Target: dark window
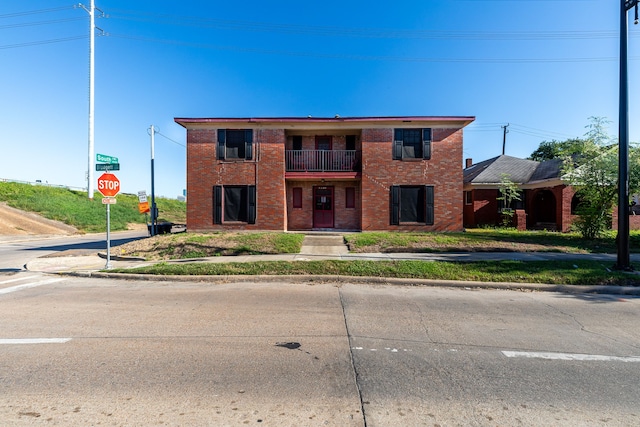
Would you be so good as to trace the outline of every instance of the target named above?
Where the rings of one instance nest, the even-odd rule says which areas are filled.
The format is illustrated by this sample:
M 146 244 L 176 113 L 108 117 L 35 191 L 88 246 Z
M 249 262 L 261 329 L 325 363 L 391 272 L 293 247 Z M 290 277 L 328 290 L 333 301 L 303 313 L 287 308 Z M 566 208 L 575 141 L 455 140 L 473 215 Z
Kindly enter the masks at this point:
M 346 201 L 345 202 L 345 207 L 348 208 L 355 208 L 355 187 L 346 187 L 345 192 Z
M 465 199 L 465 203 L 466 205 L 470 205 L 473 204 L 473 195 L 472 191 L 465 191 L 464 193 Z
M 577 215 L 581 207 L 582 202 L 583 204 L 583 199 L 580 193 L 575 193 L 572 198 L 571 203 L 571 214 L 573 215 Z
M 322 150 L 326 151 L 328 150 L 332 150 L 332 137 L 330 136 L 316 136 L 316 150 Z
M 356 136 L 354 135 L 346 135 L 346 145 L 345 149 L 348 150 L 356 150 Z
M 218 131 L 218 138 L 217 157 L 219 160 L 236 159 L 242 159 L 251 160 L 252 156 L 253 130 L 242 130 L 220 129 Z
M 227 222 L 246 222 L 251 224 L 255 224 L 256 214 L 256 186 L 215 186 L 213 195 L 214 199 L 214 224 L 220 224 Z
M 516 209 L 520 210 L 524 209 L 524 195 L 522 191 L 517 192 L 519 196 L 519 200 L 515 199 L 512 199 L 509 206 L 507 208 L 511 210 L 516 210 Z M 505 209 L 505 201 L 503 200 L 498 200 L 498 204 L 499 212 L 502 212 L 503 209 Z M 498 197 L 501 197 L 501 194 L 499 190 L 498 193 Z
M 431 159 L 431 128 L 426 128 L 424 129 L 394 129 L 393 158 L 398 160 L 405 159 Z
M 293 145 L 292 149 L 295 150 L 302 150 L 302 136 L 293 136 L 292 139 L 293 141 Z
M 302 188 L 300 187 L 294 187 L 293 190 L 293 208 L 301 208 L 303 207 L 302 202 Z
M 397 225 L 403 223 L 423 223 L 427 225 L 433 225 L 434 221 L 434 186 L 392 186 L 391 191 L 391 225 Z

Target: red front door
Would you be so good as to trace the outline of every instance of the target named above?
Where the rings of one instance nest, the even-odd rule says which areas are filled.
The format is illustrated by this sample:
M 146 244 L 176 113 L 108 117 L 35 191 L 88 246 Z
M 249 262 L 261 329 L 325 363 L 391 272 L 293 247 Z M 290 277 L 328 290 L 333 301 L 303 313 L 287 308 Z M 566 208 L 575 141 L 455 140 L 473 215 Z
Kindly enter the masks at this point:
M 314 228 L 334 228 L 334 205 L 333 201 L 334 197 L 334 187 L 328 187 L 322 186 L 322 187 L 313 187 L 314 193 Z

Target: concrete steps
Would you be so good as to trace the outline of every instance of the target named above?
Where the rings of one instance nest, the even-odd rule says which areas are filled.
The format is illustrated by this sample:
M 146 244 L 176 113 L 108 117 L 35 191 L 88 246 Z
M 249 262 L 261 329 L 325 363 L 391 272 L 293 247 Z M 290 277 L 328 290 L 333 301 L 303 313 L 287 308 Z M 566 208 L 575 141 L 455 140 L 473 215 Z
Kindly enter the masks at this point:
M 305 235 L 300 252 L 300 254 L 307 255 L 343 255 L 349 252 L 342 235 L 325 235 L 315 234 L 313 235 Z

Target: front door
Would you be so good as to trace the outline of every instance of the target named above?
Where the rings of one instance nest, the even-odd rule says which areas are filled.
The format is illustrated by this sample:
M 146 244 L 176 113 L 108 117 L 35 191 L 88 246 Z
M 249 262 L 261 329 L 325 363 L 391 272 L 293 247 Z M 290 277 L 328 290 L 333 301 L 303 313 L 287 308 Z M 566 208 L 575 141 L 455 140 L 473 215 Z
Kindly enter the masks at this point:
M 314 187 L 314 219 L 313 224 L 314 228 L 334 228 L 334 205 L 333 201 L 334 197 L 334 187 L 327 187 L 324 186 L 320 187 Z

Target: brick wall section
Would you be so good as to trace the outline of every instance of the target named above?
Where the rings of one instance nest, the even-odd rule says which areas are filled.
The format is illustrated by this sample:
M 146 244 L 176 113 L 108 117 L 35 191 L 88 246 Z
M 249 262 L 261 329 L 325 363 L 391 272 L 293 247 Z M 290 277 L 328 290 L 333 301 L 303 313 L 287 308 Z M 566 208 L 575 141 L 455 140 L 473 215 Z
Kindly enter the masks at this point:
M 289 181 L 286 188 L 287 198 L 287 206 L 288 230 L 313 230 L 313 210 L 314 206 L 313 191 L 313 186 L 330 186 L 334 187 L 334 228 L 340 230 L 360 230 L 361 205 L 360 194 L 360 186 L 358 181 L 349 181 L 339 182 L 333 181 L 324 183 L 311 181 Z M 302 209 L 298 208 L 293 209 L 293 188 L 296 187 L 302 188 Z M 346 187 L 355 187 L 355 208 L 346 208 Z
M 212 164 L 216 162 L 216 130 L 187 130 L 187 169 L 186 173 L 187 183 L 187 224 L 189 231 L 196 231 L 210 229 L 213 225 L 212 182 L 216 181 L 216 172 Z
M 254 130 L 254 157 L 258 156 L 260 161 L 221 161 L 216 159 L 217 137 L 217 129 L 190 129 L 187 134 L 187 192 L 187 223 L 189 231 L 235 230 L 284 230 L 286 222 L 286 209 L 283 202 L 285 196 L 284 175 L 284 130 Z M 257 203 L 256 224 L 237 223 L 213 224 L 213 185 L 256 185 L 257 181 Z
M 474 213 L 473 222 L 473 226 L 490 225 L 496 225 L 500 223 L 500 219 L 498 211 L 498 204 L 497 197 L 499 197 L 499 193 L 497 189 L 477 189 L 473 191 L 473 207 Z
M 393 128 L 387 129 L 362 129 L 362 136 L 362 230 L 433 231 L 461 231 L 463 226 L 462 175 L 462 129 L 445 129 L 433 128 L 432 133 L 432 156 L 430 160 L 392 160 Z M 434 225 L 390 225 L 390 189 L 392 185 L 434 185 Z
M 286 230 L 286 222 L 287 208 L 285 203 L 285 137 L 284 129 L 262 129 L 254 132 L 254 141 L 259 141 L 259 160 L 257 195 L 257 214 L 255 228 L 265 230 Z

